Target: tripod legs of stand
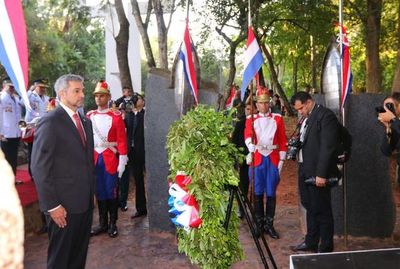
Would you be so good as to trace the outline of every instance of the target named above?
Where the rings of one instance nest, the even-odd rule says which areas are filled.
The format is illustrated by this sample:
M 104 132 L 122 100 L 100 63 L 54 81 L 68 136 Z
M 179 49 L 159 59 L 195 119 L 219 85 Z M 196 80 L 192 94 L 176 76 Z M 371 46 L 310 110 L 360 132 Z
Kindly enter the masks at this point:
M 267 261 L 265 256 L 264 251 L 260 243 L 260 237 L 262 242 L 274 269 L 277 269 L 277 267 L 272 254 L 269 248 L 266 240 L 262 232 L 258 234 L 258 229 L 255 222 L 255 216 L 253 211 L 248 202 L 247 197 L 243 196 L 240 191 L 237 187 L 230 187 L 229 192 L 229 201 L 225 220 L 224 227 L 227 231 L 228 228 L 230 216 L 232 212 L 233 199 L 235 195 L 240 205 L 243 209 L 245 218 L 250 229 L 252 237 L 254 241 L 258 251 L 263 264 L 265 269 L 269 269 Z

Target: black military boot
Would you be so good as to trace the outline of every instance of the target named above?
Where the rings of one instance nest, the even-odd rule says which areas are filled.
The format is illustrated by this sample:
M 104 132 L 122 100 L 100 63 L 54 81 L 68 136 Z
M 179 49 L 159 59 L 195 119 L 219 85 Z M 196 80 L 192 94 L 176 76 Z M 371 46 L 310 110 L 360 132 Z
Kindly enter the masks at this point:
M 254 209 L 256 225 L 257 226 L 256 233 L 257 237 L 258 237 L 263 233 L 264 221 L 264 214 L 263 199 L 263 195 L 256 195 L 254 198 Z
M 107 202 L 106 200 L 102 201 L 99 201 L 98 199 L 97 204 L 98 202 L 99 220 L 99 225 L 91 230 L 90 234 L 93 236 L 99 235 L 99 234 L 107 232 L 108 228 L 108 217 Z
M 271 236 L 271 238 L 275 239 L 279 239 L 279 235 L 274 228 L 273 223 L 275 213 L 276 203 L 276 197 L 267 197 L 266 210 L 266 219 L 264 228 L 265 232 Z
M 116 199 L 112 199 L 114 200 L 109 200 L 108 207 L 109 212 L 110 216 L 110 221 L 108 231 L 108 235 L 113 238 L 118 236 L 118 230 L 116 224 L 116 223 L 118 216 L 118 200 Z

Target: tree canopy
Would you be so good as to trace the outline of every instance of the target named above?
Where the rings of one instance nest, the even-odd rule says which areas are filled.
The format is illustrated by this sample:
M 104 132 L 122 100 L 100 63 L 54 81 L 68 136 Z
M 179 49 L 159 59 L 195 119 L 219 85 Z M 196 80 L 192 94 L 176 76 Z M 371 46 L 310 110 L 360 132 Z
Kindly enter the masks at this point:
M 338 22 L 338 1 L 326 0 L 251 0 L 251 20 L 261 47 L 264 46 L 269 59 L 264 55 L 265 63 L 263 71 L 268 85 L 275 90 L 280 87 L 287 96 L 298 90 L 310 89 L 320 90 L 320 76 L 324 54 L 331 39 L 337 35 L 338 31 L 334 24 Z M 89 8 L 80 4 L 80 1 L 44 1 L 23 1 L 28 33 L 29 62 L 30 66 L 29 75 L 30 80 L 45 77 L 52 83 L 62 74 L 71 72 L 83 75 L 87 82 L 86 87 L 90 93 L 95 81 L 104 77 L 105 71 L 105 39 L 103 22 L 101 18 L 94 17 Z M 343 22 L 347 28 L 351 46 L 351 61 L 353 76 L 353 92 L 381 92 L 400 91 L 400 2 L 396 0 L 349 0 L 343 2 Z M 227 89 L 233 82 L 240 86 L 243 66 L 243 54 L 246 44 L 248 21 L 248 2 L 240 0 L 204 0 L 202 6 L 190 9 L 191 17 L 190 26 L 201 26 L 202 32 L 193 38 L 200 60 L 202 78 L 216 81 Z M 142 15 L 141 35 L 146 36 L 149 20 L 158 27 L 158 50 L 146 50 L 146 46 L 150 46 L 149 37 L 143 38 L 148 67 L 158 67 L 171 68 L 171 57 L 166 58 L 166 48 L 170 47 L 171 39 L 167 34 L 172 16 L 169 12 L 184 8 L 184 1 L 151 1 L 146 14 Z M 135 22 L 139 22 L 138 13 Z M 167 23 L 162 22 L 163 15 Z M 5 72 L 0 68 L 1 75 Z

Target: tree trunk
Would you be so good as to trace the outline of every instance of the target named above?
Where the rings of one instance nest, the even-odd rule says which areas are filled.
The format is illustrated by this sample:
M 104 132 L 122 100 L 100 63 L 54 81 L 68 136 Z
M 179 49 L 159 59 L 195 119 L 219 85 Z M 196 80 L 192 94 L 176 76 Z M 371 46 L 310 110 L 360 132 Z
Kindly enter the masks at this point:
M 292 83 L 293 91 L 294 94 L 298 92 L 298 85 L 297 81 L 298 77 L 298 60 L 296 56 L 293 56 L 293 79 Z
M 144 23 L 142 20 L 139 7 L 138 2 L 137 0 L 131 0 L 132 9 L 132 13 L 135 19 L 139 32 L 141 36 L 144 49 L 147 61 L 147 64 L 149 68 L 153 68 L 157 66 L 156 65 L 151 46 L 149 37 L 147 31 L 148 24 L 149 18 L 151 14 L 152 8 L 152 1 L 148 1 L 148 7 L 146 16 L 146 20 Z
M 228 79 L 226 83 L 226 84 L 228 87 L 229 90 L 231 88 L 229 87 L 233 84 L 236 72 L 235 58 L 236 50 L 236 46 L 233 46 L 233 43 L 230 47 L 229 60 L 229 72 Z
M 316 92 L 317 88 L 317 68 L 315 60 L 315 48 L 313 40 L 313 36 L 311 34 L 310 38 L 311 52 L 311 62 L 312 74 L 311 83 L 312 91 L 315 92 Z
M 154 10 L 157 22 L 158 34 L 159 57 L 159 59 L 161 68 L 168 69 L 168 57 L 167 40 L 168 42 L 167 35 L 167 30 L 164 19 L 163 15 L 163 10 L 161 2 L 161 0 L 153 0 L 153 2 Z
M 115 37 L 116 43 L 116 49 L 118 64 L 120 75 L 119 77 L 121 82 L 122 86 L 128 86 L 132 87 L 129 64 L 128 59 L 128 54 L 129 32 L 129 23 L 125 15 L 124 9 L 122 4 L 122 0 L 115 0 L 115 6 L 119 22 L 120 28 L 118 35 Z
M 261 47 L 267 59 L 273 84 L 278 92 L 283 101 L 284 105 L 288 112 L 289 116 L 293 116 L 294 112 L 292 108 L 289 103 L 288 99 L 281 85 L 278 80 L 277 74 L 274 66 L 272 57 L 270 53 L 264 43 L 261 43 Z
M 381 84 L 382 78 L 380 65 L 379 52 L 379 40 L 381 24 L 382 0 L 367 0 L 367 8 L 368 12 L 365 24 L 365 28 L 366 37 L 365 41 L 366 51 L 366 91 L 369 93 L 375 93 L 380 92 L 381 88 Z
M 396 68 L 393 82 L 392 87 L 392 92 L 400 92 L 400 3 L 398 6 L 398 19 L 397 24 L 398 22 L 397 29 L 397 40 L 398 44 L 397 59 L 397 64 Z

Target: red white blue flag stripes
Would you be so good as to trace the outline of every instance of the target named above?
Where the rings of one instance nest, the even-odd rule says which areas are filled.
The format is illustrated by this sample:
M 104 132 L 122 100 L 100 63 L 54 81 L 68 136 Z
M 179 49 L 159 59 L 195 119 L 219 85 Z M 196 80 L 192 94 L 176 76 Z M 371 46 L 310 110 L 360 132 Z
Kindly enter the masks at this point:
M 30 109 L 29 103 L 26 91 L 28 80 L 28 58 L 27 37 L 25 21 L 21 1 L 17 0 L 0 0 L 0 61 L 14 85 L 15 89 L 23 100 L 27 108 Z
M 248 30 L 247 48 L 245 52 L 245 56 L 244 71 L 241 89 L 241 100 L 243 100 L 245 95 L 246 89 L 263 64 L 264 61 L 262 56 L 261 51 L 254 34 L 252 27 L 250 26 Z
M 341 91 L 342 89 L 341 96 L 341 105 L 340 107 L 342 110 L 346 102 L 347 98 L 350 93 L 352 89 L 352 75 L 350 63 L 350 45 L 347 36 L 347 32 L 345 27 L 344 26 L 340 26 L 342 30 L 342 51 L 341 55 L 342 59 L 341 60 L 342 84 Z
M 186 24 L 184 35 L 184 39 L 181 46 L 180 56 L 179 56 L 183 63 L 183 67 L 186 80 L 188 83 L 190 87 L 195 100 L 195 103 L 198 104 L 198 88 L 197 84 L 195 68 L 194 66 L 192 52 L 193 44 L 192 44 L 189 32 L 188 21 Z

